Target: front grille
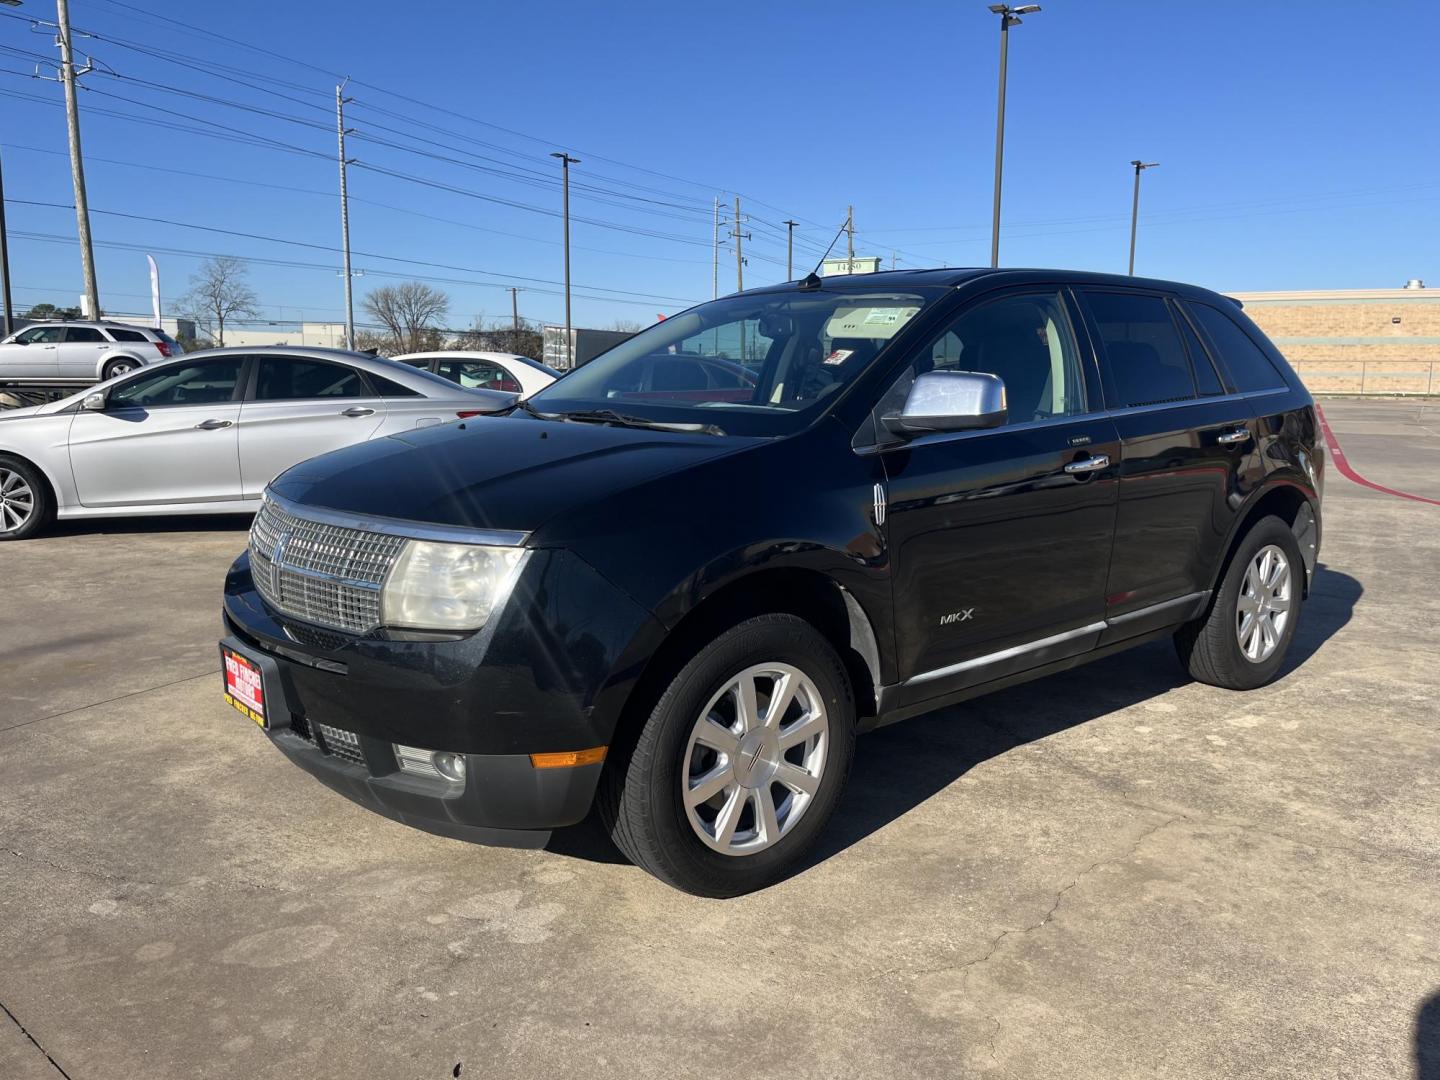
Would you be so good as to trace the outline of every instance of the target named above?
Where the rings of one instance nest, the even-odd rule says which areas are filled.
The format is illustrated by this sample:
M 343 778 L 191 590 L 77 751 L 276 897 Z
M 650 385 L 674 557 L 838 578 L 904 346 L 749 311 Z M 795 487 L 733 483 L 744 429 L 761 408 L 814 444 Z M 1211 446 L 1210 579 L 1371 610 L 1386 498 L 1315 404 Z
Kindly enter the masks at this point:
M 251 573 L 261 597 L 275 610 L 303 621 L 360 635 L 380 625 L 380 589 L 406 540 L 402 537 L 313 520 L 291 514 L 266 498 L 256 516 L 250 532 Z
M 353 764 L 365 767 L 366 763 L 357 734 L 322 723 L 315 723 L 324 742 L 324 749 L 331 754 Z

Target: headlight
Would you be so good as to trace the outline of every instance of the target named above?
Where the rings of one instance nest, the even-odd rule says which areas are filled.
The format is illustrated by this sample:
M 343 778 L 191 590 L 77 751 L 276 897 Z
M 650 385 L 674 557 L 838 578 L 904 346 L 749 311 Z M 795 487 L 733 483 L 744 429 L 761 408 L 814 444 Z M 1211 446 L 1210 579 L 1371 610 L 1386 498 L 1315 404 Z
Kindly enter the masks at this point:
M 479 629 L 509 594 L 527 551 L 517 547 L 498 547 L 411 540 L 405 546 L 389 574 L 382 591 L 382 621 L 386 626 L 440 630 L 466 631 Z

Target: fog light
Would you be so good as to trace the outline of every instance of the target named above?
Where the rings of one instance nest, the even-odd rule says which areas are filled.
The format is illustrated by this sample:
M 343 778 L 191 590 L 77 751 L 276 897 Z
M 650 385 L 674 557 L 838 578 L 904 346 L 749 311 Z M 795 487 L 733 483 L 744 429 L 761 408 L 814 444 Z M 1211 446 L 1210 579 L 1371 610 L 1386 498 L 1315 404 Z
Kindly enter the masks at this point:
M 466 771 L 466 765 L 464 757 L 458 754 L 445 752 L 438 752 L 432 755 L 433 765 L 440 774 L 452 782 L 461 782 L 465 779 Z
M 462 754 L 429 750 L 397 744 L 392 744 L 400 770 L 411 774 L 446 780 L 453 783 L 463 782 L 466 775 L 466 762 Z

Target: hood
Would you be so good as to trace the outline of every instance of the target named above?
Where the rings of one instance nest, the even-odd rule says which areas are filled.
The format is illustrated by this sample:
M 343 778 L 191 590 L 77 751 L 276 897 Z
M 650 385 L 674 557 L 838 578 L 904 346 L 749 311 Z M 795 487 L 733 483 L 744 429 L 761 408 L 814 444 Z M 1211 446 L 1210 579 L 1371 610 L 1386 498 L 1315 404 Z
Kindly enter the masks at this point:
M 663 432 L 590 423 L 558 422 L 512 416 L 476 419 L 408 432 L 329 453 L 294 466 L 270 484 L 275 493 L 297 503 L 346 512 L 452 526 L 533 532 L 556 515 L 664 475 L 743 449 L 757 439 Z

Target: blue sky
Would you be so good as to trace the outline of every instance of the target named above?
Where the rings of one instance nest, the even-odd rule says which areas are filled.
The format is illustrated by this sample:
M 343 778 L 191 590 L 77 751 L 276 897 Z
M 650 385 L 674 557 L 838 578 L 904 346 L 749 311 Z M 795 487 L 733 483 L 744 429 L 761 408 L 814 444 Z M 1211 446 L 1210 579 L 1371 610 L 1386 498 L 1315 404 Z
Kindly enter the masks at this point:
M 748 222 L 746 285 L 784 278 L 784 219 L 798 219 L 796 264 L 813 262 L 854 204 L 859 252 L 908 266 L 988 262 L 998 26 L 983 0 L 903 3 L 444 3 L 433 0 L 237 4 L 71 0 L 77 47 L 98 61 L 80 101 L 92 209 L 165 219 L 176 225 L 96 213 L 97 258 L 102 302 L 109 311 L 147 309 L 145 250 L 156 250 L 167 300 L 184 291 L 202 251 L 246 257 L 267 318 L 341 318 L 333 106 L 336 77 L 350 74 L 352 236 L 359 294 L 413 274 L 450 293 L 450 325 L 508 316 L 513 284 L 524 315 L 553 322 L 562 317 L 557 148 L 577 154 L 572 201 L 573 227 L 576 324 L 646 321 L 711 295 L 710 205 L 739 193 Z M 1052 0 L 1012 32 L 1002 264 L 1125 270 L 1133 157 L 1162 163 L 1145 175 L 1137 271 L 1232 290 L 1398 286 L 1414 275 L 1440 283 L 1440 150 L 1431 115 L 1440 91 L 1440 11 L 1431 3 L 1277 2 Z M 29 203 L 71 203 L 60 86 L 27 77 L 54 44 L 20 17 L 55 18 L 47 0 L 1 10 L 0 119 L 16 304 L 76 302 L 80 264 L 75 236 L 74 211 Z M 721 252 L 720 291 L 735 288 L 733 252 Z M 102 109 L 193 129 L 136 123 Z

